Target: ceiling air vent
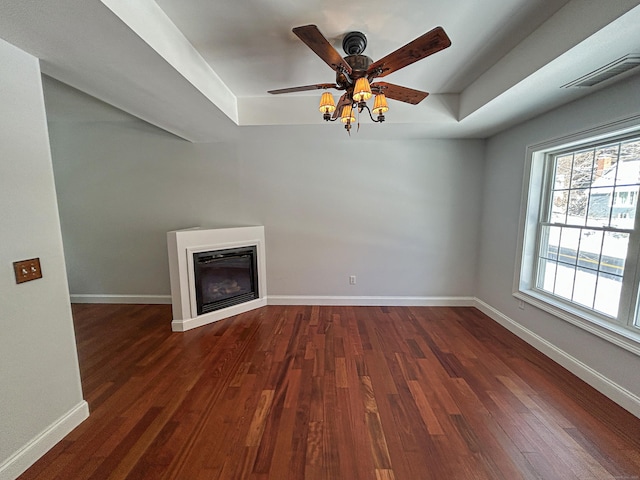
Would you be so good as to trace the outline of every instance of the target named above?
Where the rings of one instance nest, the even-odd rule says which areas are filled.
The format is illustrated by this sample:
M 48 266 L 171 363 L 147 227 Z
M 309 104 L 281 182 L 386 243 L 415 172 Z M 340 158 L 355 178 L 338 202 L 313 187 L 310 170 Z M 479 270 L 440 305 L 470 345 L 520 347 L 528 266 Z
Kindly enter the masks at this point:
M 590 87 L 594 86 L 630 70 L 640 66 L 640 54 L 628 54 L 575 80 L 564 85 L 560 88 L 581 87 Z

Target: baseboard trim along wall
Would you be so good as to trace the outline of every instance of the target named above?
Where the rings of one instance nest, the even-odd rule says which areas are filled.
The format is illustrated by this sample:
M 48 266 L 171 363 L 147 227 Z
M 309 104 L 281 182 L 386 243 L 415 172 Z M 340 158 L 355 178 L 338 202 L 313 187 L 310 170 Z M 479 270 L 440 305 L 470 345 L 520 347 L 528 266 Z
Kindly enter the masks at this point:
M 99 295 L 77 294 L 72 294 L 70 297 L 71 303 L 124 304 L 171 304 L 171 295 Z
M 39 434 L 0 465 L 0 479 L 15 479 L 25 471 L 68 434 L 85 420 L 89 415 L 89 408 L 86 401 L 82 401 Z
M 290 296 L 268 295 L 268 305 L 315 305 L 338 306 L 475 306 L 475 297 L 432 297 L 374 296 Z
M 640 397 L 620 386 L 582 362 L 518 323 L 493 307 L 477 298 L 475 307 L 514 334 L 565 368 L 585 382 L 640 419 Z
M 369 306 L 475 306 L 475 297 L 468 296 L 458 297 L 416 297 L 394 296 L 306 296 L 284 295 L 268 295 L 266 304 L 275 305 L 304 305 Z M 137 304 L 171 304 L 171 295 L 105 295 L 71 294 L 70 298 L 72 303 Z

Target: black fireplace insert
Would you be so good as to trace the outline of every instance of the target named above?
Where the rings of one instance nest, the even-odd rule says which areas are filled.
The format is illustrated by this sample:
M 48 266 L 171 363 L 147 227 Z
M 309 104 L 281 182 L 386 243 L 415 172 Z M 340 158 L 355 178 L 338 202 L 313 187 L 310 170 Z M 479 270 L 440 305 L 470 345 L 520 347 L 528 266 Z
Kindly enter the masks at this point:
M 256 245 L 236 248 L 195 253 L 193 254 L 197 313 L 199 315 L 242 303 L 259 298 L 257 262 L 257 250 Z

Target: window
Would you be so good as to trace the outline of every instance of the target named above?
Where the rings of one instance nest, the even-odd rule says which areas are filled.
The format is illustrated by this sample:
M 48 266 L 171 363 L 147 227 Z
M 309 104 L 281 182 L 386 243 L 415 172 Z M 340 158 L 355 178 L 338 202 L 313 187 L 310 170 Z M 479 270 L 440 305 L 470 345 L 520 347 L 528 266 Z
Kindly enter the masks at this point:
M 523 202 L 523 228 L 520 240 L 520 262 L 516 273 L 515 296 L 590 330 L 615 332 L 634 342 L 640 353 L 640 224 L 637 200 L 640 189 L 640 132 L 636 131 L 616 136 L 611 135 L 565 143 L 559 142 L 532 148 L 529 153 L 528 189 Z

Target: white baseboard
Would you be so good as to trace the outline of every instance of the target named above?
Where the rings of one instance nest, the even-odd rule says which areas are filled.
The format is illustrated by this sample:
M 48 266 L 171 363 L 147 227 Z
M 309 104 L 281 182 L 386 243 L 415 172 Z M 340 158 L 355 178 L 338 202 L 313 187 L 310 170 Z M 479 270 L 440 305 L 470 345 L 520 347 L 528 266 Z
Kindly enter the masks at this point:
M 269 295 L 267 299 L 267 304 L 274 305 L 310 305 L 361 306 L 475 306 L 475 297 L 466 296 L 456 297 L 451 296 L 433 297 L 387 296 L 308 296 L 286 295 Z M 109 295 L 99 294 L 95 295 L 85 294 L 70 294 L 71 303 L 135 304 L 171 304 L 171 295 Z
M 0 480 L 11 480 L 15 479 L 25 471 L 54 446 L 89 416 L 89 408 L 87 402 L 83 400 L 38 435 L 10 457 L 0 464 Z
M 338 306 L 475 306 L 475 297 L 426 297 L 384 296 L 380 297 L 376 296 L 309 296 L 269 295 L 267 301 L 268 305 L 315 305 Z
M 624 408 L 640 419 L 640 397 L 614 382 L 546 340 L 518 323 L 493 307 L 477 298 L 475 307 L 517 336 L 562 366 L 594 388 Z
M 92 303 L 115 304 L 171 304 L 171 295 L 98 295 L 76 294 L 71 294 L 70 297 L 71 303 Z

